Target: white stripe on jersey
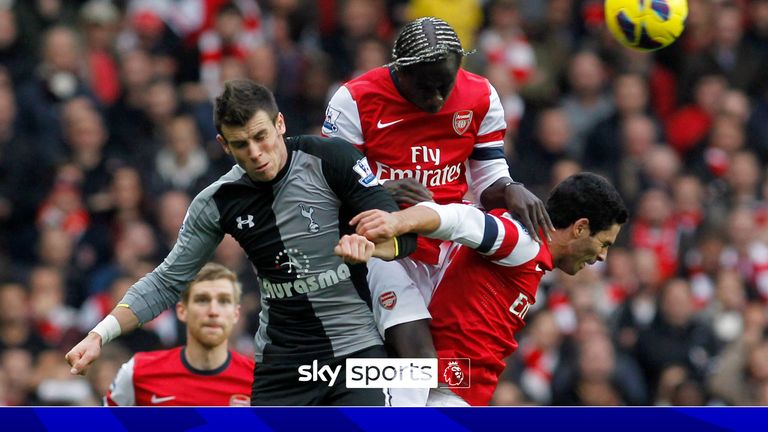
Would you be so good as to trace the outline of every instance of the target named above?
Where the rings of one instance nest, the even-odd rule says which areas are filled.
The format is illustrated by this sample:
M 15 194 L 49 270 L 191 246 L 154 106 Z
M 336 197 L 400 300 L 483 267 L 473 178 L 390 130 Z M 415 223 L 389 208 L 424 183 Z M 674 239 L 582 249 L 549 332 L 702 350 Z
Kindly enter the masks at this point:
M 113 382 L 111 383 L 109 391 L 109 398 L 119 406 L 135 406 L 135 390 L 133 381 L 134 369 L 134 361 L 135 357 L 131 357 L 129 361 L 123 364 L 119 370 Z
M 478 132 L 478 136 L 482 136 L 499 130 L 506 129 L 507 126 L 502 104 L 501 103 L 497 92 L 493 86 L 489 81 L 490 97 L 490 103 L 488 111 L 482 121 Z
M 503 159 L 479 160 L 469 159 L 468 163 L 467 178 L 469 184 L 470 190 L 473 195 L 476 202 L 480 203 L 481 193 L 499 179 L 505 177 L 509 177 L 509 167 L 505 159 Z M 480 147 L 476 143 L 475 147 Z
M 470 159 L 467 174 L 470 190 L 476 201 L 479 202 L 482 192 L 499 179 L 505 177 L 509 177 L 509 168 L 505 159 L 484 160 L 478 160 Z M 490 83 L 488 83 L 490 91 L 490 103 L 488 111 L 482 121 L 478 133 L 478 137 L 494 132 L 506 129 L 507 126 L 503 108 L 496 90 Z M 503 149 L 504 144 L 503 140 L 497 140 L 488 142 L 478 143 L 473 144 L 475 149 L 480 148 L 499 147 Z
M 509 255 L 498 260 L 493 261 L 500 265 L 512 267 L 521 265 L 535 258 L 538 254 L 540 250 L 540 244 L 533 240 L 521 223 L 510 216 L 509 213 L 505 213 L 504 217 L 511 221 L 517 229 L 518 233 L 518 239 L 513 249 Z M 500 224 L 501 220 L 492 215 Z
M 483 242 L 487 232 L 496 232 L 495 236 L 492 240 L 493 244 L 487 251 L 479 252 L 484 255 L 493 255 L 502 247 L 512 247 L 509 254 L 492 262 L 504 266 L 518 266 L 535 258 L 539 253 L 540 245 L 533 240 L 521 224 L 507 213 L 503 216 L 510 221 L 516 229 L 517 233 L 507 233 L 507 227 L 499 217 L 488 214 L 470 205 L 460 204 L 439 205 L 430 201 L 417 204 L 428 207 L 437 212 L 440 217 L 440 224 L 438 229 L 431 233 L 424 235 L 427 237 L 453 241 L 477 250 Z M 486 223 L 492 223 L 496 226 L 492 228 L 486 227 Z
M 364 141 L 357 104 L 346 86 L 341 86 L 329 101 L 322 129 L 322 135 L 328 137 L 336 137 L 341 138 L 355 145 L 362 145 Z

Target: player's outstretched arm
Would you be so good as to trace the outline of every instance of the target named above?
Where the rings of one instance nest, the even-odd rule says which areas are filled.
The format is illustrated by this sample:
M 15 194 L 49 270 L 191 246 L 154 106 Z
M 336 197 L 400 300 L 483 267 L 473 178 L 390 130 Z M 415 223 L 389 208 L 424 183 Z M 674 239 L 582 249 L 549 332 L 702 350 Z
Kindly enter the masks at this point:
M 342 257 L 345 261 L 353 264 L 366 262 L 372 257 L 376 257 L 385 260 L 393 260 L 397 255 L 396 239 L 392 238 L 387 239 L 376 244 L 362 236 L 357 234 L 343 235 L 333 252 L 338 256 Z
M 67 353 L 65 357 L 71 368 L 70 373 L 78 375 L 84 375 L 92 363 L 99 357 L 102 346 L 123 333 L 131 331 L 138 326 L 138 318 L 128 307 L 118 306 L 103 320 L 81 341 Z
M 441 222 L 439 214 L 431 208 L 423 206 L 415 206 L 407 209 L 391 213 L 379 210 L 371 210 L 360 213 L 350 220 L 350 225 L 356 226 L 356 233 L 363 236 L 376 243 L 407 233 L 428 234 L 439 228 Z

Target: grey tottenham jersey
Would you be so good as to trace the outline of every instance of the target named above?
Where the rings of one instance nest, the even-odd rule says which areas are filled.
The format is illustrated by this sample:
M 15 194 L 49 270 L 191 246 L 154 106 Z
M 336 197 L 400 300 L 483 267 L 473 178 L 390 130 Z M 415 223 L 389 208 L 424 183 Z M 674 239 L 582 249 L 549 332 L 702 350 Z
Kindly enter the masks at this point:
M 332 253 L 350 217 L 369 208 L 397 211 L 396 203 L 377 183 L 362 155 L 346 142 L 336 139 L 301 136 L 287 139 L 288 159 L 286 166 L 272 182 L 254 183 L 238 165 L 195 197 L 189 209 L 175 246 L 161 265 L 130 288 L 123 300 L 138 317 L 140 322 L 147 322 L 175 303 L 181 290 L 210 258 L 225 233 L 229 233 L 239 242 L 258 273 L 261 284 L 262 307 L 259 329 L 255 337 L 257 362 L 293 362 L 342 356 L 382 343 L 374 323 L 365 276 Z

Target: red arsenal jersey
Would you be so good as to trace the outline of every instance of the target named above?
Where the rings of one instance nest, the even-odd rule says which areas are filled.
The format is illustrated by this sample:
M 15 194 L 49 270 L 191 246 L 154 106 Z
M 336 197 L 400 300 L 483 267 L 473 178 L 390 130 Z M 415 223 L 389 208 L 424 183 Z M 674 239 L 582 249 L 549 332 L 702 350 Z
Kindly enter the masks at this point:
M 463 371 L 469 382 L 453 382 L 452 390 L 471 405 L 488 405 L 505 365 L 504 360 L 518 348 L 514 333 L 525 325 L 524 319 L 535 297 L 541 277 L 553 267 L 551 254 L 546 244 L 541 245 L 533 241 L 523 226 L 512 218 L 506 210 L 494 210 L 489 215 L 469 206 L 455 205 L 440 208 L 430 203 L 421 203 L 439 211 L 441 218 L 440 228 L 429 236 L 462 243 L 451 250 L 444 272 L 437 283 L 429 308 L 432 318 L 430 328 L 439 358 L 469 359 L 469 371 Z
M 228 358 L 222 366 L 214 370 L 198 370 L 189 365 L 184 356 L 184 346 L 167 350 L 137 353 L 121 367 L 105 398 L 106 405 L 115 406 L 226 406 L 233 405 L 246 406 L 250 405 L 250 397 L 253 380 L 254 360 L 230 350 Z
M 500 178 L 509 176 L 509 169 L 505 158 L 503 141 L 506 130 L 504 113 L 497 92 L 485 78 L 459 69 L 454 87 L 439 113 L 428 113 L 405 99 L 395 86 L 394 75 L 387 66 L 372 70 L 348 82 L 338 90 L 329 103 L 322 131 L 323 135 L 342 138 L 356 145 L 366 156 L 373 171 L 381 181 L 414 178 L 433 192 L 436 203 L 460 203 L 470 187 L 473 195 L 478 201 L 482 191 Z M 436 263 L 437 247 L 429 247 L 431 258 L 420 255 L 419 259 Z M 420 250 L 427 245 L 420 242 Z M 467 180 L 467 168 L 471 181 Z
M 503 112 L 497 93 L 485 78 L 459 69 L 454 87 L 442 109 L 435 115 L 422 110 L 401 96 L 387 66 L 372 70 L 345 84 L 330 101 L 322 131 L 324 135 L 340 137 L 356 145 L 366 156 L 375 174 L 383 180 L 411 177 L 419 181 L 432 191 L 437 203 L 461 202 L 467 190 L 466 169 L 465 164 L 476 149 L 478 160 L 503 159 L 503 140 L 506 128 Z

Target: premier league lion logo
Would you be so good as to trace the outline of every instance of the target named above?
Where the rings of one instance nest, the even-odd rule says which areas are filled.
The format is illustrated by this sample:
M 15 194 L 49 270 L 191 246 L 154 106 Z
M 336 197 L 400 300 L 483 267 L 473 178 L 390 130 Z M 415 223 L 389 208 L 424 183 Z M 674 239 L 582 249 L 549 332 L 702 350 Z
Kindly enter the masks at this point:
M 450 361 L 444 370 L 443 377 L 445 381 L 448 385 L 453 387 L 461 385 L 464 380 L 465 375 L 463 371 L 459 365 L 457 361 Z

